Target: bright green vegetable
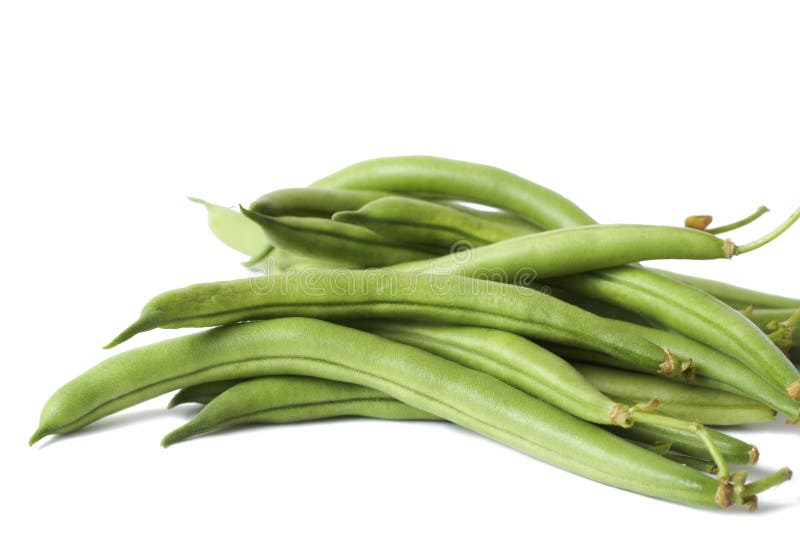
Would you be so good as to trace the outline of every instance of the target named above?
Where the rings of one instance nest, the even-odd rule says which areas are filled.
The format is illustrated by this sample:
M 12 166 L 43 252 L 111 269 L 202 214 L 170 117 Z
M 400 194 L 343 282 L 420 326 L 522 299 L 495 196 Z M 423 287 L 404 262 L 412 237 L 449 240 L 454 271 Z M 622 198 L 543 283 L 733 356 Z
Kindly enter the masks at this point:
M 204 327 L 241 321 L 289 316 L 300 316 L 339 320 L 378 318 L 402 319 L 489 327 L 539 339 L 591 348 L 650 367 L 655 374 L 666 359 L 665 351 L 636 335 L 623 332 L 609 321 L 531 289 L 472 278 L 453 276 L 436 276 L 376 269 L 361 271 L 302 271 L 231 281 L 196 285 L 163 293 L 150 301 L 142 311 L 140 318 L 110 343 L 111 347 L 139 333 L 156 328 Z
M 376 389 L 421 410 L 448 419 L 555 465 L 603 483 L 678 502 L 707 507 L 729 506 L 735 487 L 729 482 L 717 481 L 629 443 L 597 427 L 573 417 L 487 375 L 463 367 L 423 351 L 356 330 L 312 319 L 289 318 L 227 326 L 138 348 L 110 358 L 63 386 L 44 406 L 39 428 L 30 440 L 34 442 L 49 434 L 71 432 L 104 416 L 170 390 L 209 381 L 272 374 L 300 374 L 355 383 Z
M 545 229 L 597 224 L 595 220 L 570 201 L 548 189 L 496 168 L 445 159 L 425 157 L 400 157 L 372 160 L 353 165 L 315 183 L 314 187 L 336 188 L 354 190 L 377 188 L 391 192 L 432 194 L 458 199 L 475 201 L 519 214 Z M 620 267 L 614 271 L 620 283 L 615 285 L 595 284 L 591 294 L 599 300 L 606 300 L 661 322 L 670 328 L 735 356 L 782 388 L 794 399 L 800 398 L 800 374 L 765 335 L 754 325 L 722 303 L 699 290 L 676 282 L 650 271 L 635 267 Z M 739 249 L 746 251 L 766 243 L 786 227 L 786 223 L 763 239 Z M 652 302 L 658 300 L 658 314 L 654 311 Z

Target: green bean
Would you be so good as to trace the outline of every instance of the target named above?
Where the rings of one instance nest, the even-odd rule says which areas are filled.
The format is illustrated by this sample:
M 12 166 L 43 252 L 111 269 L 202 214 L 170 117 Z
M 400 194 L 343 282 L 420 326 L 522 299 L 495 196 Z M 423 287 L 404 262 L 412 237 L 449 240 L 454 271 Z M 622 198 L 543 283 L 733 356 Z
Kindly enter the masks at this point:
M 222 391 L 210 401 L 192 420 L 171 432 L 163 438 L 162 443 L 165 447 L 201 434 L 215 431 L 229 426 L 247 423 L 269 423 L 274 424 L 325 419 L 346 416 L 358 416 L 384 419 L 407 420 L 436 420 L 440 418 L 412 407 L 376 390 L 353 384 L 310 377 L 292 376 L 271 376 L 243 381 Z
M 439 158 L 420 156 L 375 159 L 355 164 L 314 183 L 313 187 L 354 190 L 364 190 L 377 186 L 384 191 L 416 195 L 431 195 L 486 204 L 517 213 L 544 229 L 591 224 L 596 223 L 576 205 L 553 191 L 528 181 L 521 177 L 495 167 Z
M 357 385 L 308 377 L 292 376 L 272 376 L 242 381 L 218 392 L 206 402 L 207 406 L 190 421 L 167 435 L 161 443 L 165 446 L 202 434 L 215 431 L 229 426 L 250 423 L 283 423 L 314 420 L 351 415 L 389 419 L 435 420 L 439 418 L 406 405 L 382 392 Z M 668 441 L 675 451 L 688 451 L 703 459 L 709 456 L 704 449 L 698 449 L 695 436 L 689 433 L 649 427 L 643 432 L 631 433 L 629 438 L 625 432 L 618 432 L 620 436 L 651 445 Z M 736 463 L 755 463 L 758 457 L 757 449 L 741 441 L 716 431 L 707 431 L 727 462 Z M 217 382 L 214 388 L 206 388 L 206 393 L 223 385 Z
M 756 401 L 731 393 L 694 385 L 687 385 L 657 377 L 593 365 L 572 363 L 576 370 L 596 388 L 614 400 L 628 404 L 643 402 L 656 398 L 660 401 L 658 410 L 663 414 L 686 420 L 698 419 L 709 425 L 737 425 L 773 421 L 775 414 L 773 410 Z
M 401 270 L 425 270 L 438 273 L 451 273 L 472 276 L 482 272 L 501 270 L 511 279 L 526 270 L 533 270 L 543 279 L 590 271 L 652 259 L 712 259 L 729 258 L 743 251 L 753 250 L 755 245 L 750 244 L 739 246 L 708 233 L 686 228 L 634 225 L 592 225 L 553 230 L 523 236 L 476 248 L 464 254 L 451 254 L 431 260 L 425 259 L 392 267 Z M 765 240 L 758 240 L 759 246 Z M 800 217 L 800 210 L 795 216 Z
M 517 213 L 545 229 L 596 224 L 594 220 L 577 206 L 555 192 L 500 169 L 463 162 L 427 157 L 401 157 L 367 161 L 354 165 L 316 182 L 313 186 L 356 190 L 373 188 L 402 193 L 432 193 L 457 199 L 476 200 L 485 204 Z M 659 300 L 659 318 L 666 326 L 704 343 L 717 347 L 746 362 L 755 371 L 763 374 L 786 391 L 794 399 L 800 397 L 800 374 L 765 335 L 744 317 L 702 291 L 638 267 L 619 267 L 615 272 L 621 283 L 614 287 L 600 285 L 593 293 L 598 300 L 606 300 L 649 317 L 647 303 L 657 296 Z M 780 232 L 783 226 L 776 231 L 740 249 L 746 251 L 763 244 Z
M 639 420 L 647 420 L 650 414 L 636 412 L 604 395 L 563 359 L 520 336 L 504 331 L 475 327 L 370 321 L 355 323 L 357 327 L 389 339 L 417 347 L 478 371 L 484 372 L 582 419 L 599 424 L 613 424 L 627 427 Z
M 586 274 L 579 277 L 571 276 L 555 279 L 554 283 L 576 293 L 589 297 L 605 300 L 650 318 L 682 332 L 692 330 L 699 312 L 707 312 L 711 309 L 706 296 L 702 292 L 696 293 L 688 286 L 675 284 L 665 278 L 657 279 L 643 269 L 615 268 Z M 800 393 L 800 381 L 792 379 L 799 372 L 765 334 L 738 312 L 721 302 L 713 300 L 716 314 L 701 317 L 704 323 L 716 327 L 704 329 L 706 339 L 714 339 L 710 345 L 735 357 L 752 370 L 761 374 L 771 382 L 784 387 L 791 398 L 796 399 Z M 771 352 L 760 350 L 756 352 L 742 354 L 742 347 L 761 347 L 768 341 L 770 349 L 780 354 L 780 359 L 773 358 Z M 727 320 L 731 314 L 748 322 L 748 329 L 730 330 L 735 322 Z M 629 297 L 631 287 L 643 297 L 632 301 Z M 663 304 L 667 301 L 673 303 L 674 307 L 667 307 Z
M 174 389 L 204 382 L 269 374 L 298 374 L 349 382 L 377 389 L 411 406 L 449 420 L 570 471 L 607 484 L 674 501 L 704 507 L 729 506 L 733 490 L 729 482 L 715 480 L 631 444 L 599 428 L 571 416 L 489 376 L 466 368 L 420 350 L 352 329 L 312 319 L 286 318 L 225 326 L 139 348 L 111 357 L 59 389 L 46 404 L 32 443 L 49 434 L 69 432 L 116 411 Z
M 608 427 L 610 431 L 628 440 L 646 443 L 654 443 L 665 440 L 670 442 L 672 450 L 701 460 L 712 461 L 708 454 L 707 449 L 699 443 L 694 435 L 681 429 L 655 427 L 645 424 L 637 424 L 630 428 Z M 756 464 L 759 458 L 759 452 L 757 448 L 738 439 L 712 429 L 707 429 L 716 446 L 728 462 L 735 464 Z
M 515 237 L 523 233 L 532 233 L 539 230 L 530 225 L 524 230 L 517 226 L 511 226 L 505 221 L 494 221 L 457 208 L 428 201 L 406 197 L 385 197 L 367 204 L 357 211 L 341 211 L 333 214 L 333 220 L 362 226 L 383 235 L 389 236 L 401 242 L 419 245 L 435 245 L 447 250 L 457 243 L 464 243 L 472 247 L 480 246 Z
M 239 321 L 287 316 L 302 316 L 329 319 L 390 318 L 490 327 L 563 344 L 587 347 L 622 358 L 630 358 L 657 373 L 665 359 L 665 351 L 636 335 L 622 333 L 610 321 L 531 289 L 472 278 L 453 276 L 438 276 L 376 269 L 363 271 L 302 271 L 224 282 L 201 284 L 166 292 L 152 299 L 143 309 L 139 318 L 107 346 L 113 346 L 139 333 L 156 328 L 169 328 L 213 326 Z
M 409 246 L 400 245 L 394 240 L 359 226 L 337 222 L 322 218 L 284 216 L 274 217 L 264 215 L 242 208 L 242 212 L 249 218 L 260 225 L 272 243 L 277 247 L 296 255 L 336 262 L 346 266 L 363 267 L 411 261 L 426 258 L 441 251 L 431 247 L 415 249 Z
M 791 298 L 769 294 L 724 283 L 717 281 L 659 270 L 650 269 L 657 273 L 700 289 L 710 294 L 734 308 L 739 309 L 744 309 L 752 305 L 757 309 L 770 308 L 800 308 L 800 299 Z
M 374 191 L 345 191 L 336 189 L 314 188 L 294 188 L 277 190 L 262 196 L 251 204 L 249 209 L 264 215 L 276 217 L 285 216 L 327 218 L 336 211 L 357 210 L 370 202 L 391 194 L 386 192 Z
M 717 466 L 712 462 L 708 462 L 688 456 L 669 450 L 658 453 L 674 462 L 681 464 L 701 472 L 712 474 L 717 474 L 718 472 Z

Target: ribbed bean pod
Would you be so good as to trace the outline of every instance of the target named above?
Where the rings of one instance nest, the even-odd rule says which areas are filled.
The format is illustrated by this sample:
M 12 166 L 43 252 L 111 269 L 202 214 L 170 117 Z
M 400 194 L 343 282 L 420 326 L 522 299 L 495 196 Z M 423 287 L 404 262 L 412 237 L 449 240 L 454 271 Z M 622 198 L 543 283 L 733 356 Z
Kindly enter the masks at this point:
M 230 426 L 248 423 L 269 423 L 274 424 L 325 419 L 334 417 L 351 416 L 401 420 L 437 420 L 441 418 L 412 407 L 374 389 L 348 383 L 301 376 L 271 376 L 242 381 L 221 391 L 206 402 L 207 406 L 187 423 L 169 433 L 162 441 L 162 445 L 167 446 L 206 433 Z
M 355 211 L 341 211 L 333 214 L 333 220 L 362 226 L 383 235 L 390 236 L 398 241 L 411 244 L 435 245 L 448 249 L 458 242 L 476 247 L 515 237 L 525 233 L 534 233 L 539 230 L 533 225 L 523 227 L 510 225 L 506 220 L 494 221 L 458 208 L 424 200 L 407 197 L 393 197 L 389 196 L 372 202 Z
M 574 368 L 595 387 L 611 398 L 629 404 L 647 401 L 654 398 L 659 399 L 659 411 L 666 415 L 689 420 L 698 419 L 709 425 L 737 425 L 773 421 L 776 412 L 759 402 L 731 393 L 700 386 L 683 384 L 658 377 L 594 365 L 573 363 Z
M 634 334 L 626 334 L 607 320 L 531 289 L 479 279 L 454 276 L 436 276 L 377 269 L 367 270 L 303 271 L 216 283 L 199 284 L 166 292 L 154 298 L 144 307 L 139 318 L 108 345 L 113 346 L 139 333 L 156 328 L 169 328 L 213 326 L 241 321 L 291 316 L 313 317 L 327 319 L 391 318 L 489 327 L 569 345 L 577 345 L 631 360 L 656 372 L 667 358 L 664 350 Z
M 231 383 L 231 381 L 211 383 L 204 389 L 199 385 L 189 389 L 188 397 L 202 396 L 201 402 L 208 405 L 187 423 L 167 435 L 162 442 L 164 446 L 233 425 L 256 423 L 283 423 L 315 420 L 344 416 L 359 416 L 388 419 L 417 420 L 434 420 L 439 418 L 411 407 L 379 391 L 358 385 L 302 376 L 270 376 Z M 617 432 L 627 439 L 650 445 L 667 442 L 674 452 L 696 454 L 698 458 L 711 460 L 705 449 L 700 447 L 694 434 L 645 425 L 641 432 Z M 728 463 L 755 463 L 759 455 L 755 448 L 737 439 L 709 429 L 710 438 Z
M 640 448 L 597 427 L 573 417 L 487 375 L 475 372 L 426 352 L 359 331 L 313 319 L 289 318 L 227 326 L 146 346 L 110 358 L 60 388 L 44 406 L 39 429 L 33 434 L 32 443 L 49 434 L 70 432 L 111 413 L 174 389 L 208 381 L 272 374 L 300 374 L 350 382 L 377 389 L 412 406 L 454 422 L 558 466 L 600 482 L 665 499 L 705 507 L 729 506 L 732 495 L 732 484 L 713 479 Z

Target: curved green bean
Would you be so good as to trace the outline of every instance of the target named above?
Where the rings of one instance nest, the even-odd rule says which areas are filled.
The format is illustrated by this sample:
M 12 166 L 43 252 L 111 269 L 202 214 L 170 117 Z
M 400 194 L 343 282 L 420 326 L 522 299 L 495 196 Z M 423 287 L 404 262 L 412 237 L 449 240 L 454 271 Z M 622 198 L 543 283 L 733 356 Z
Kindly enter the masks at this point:
M 190 421 L 168 434 L 161 442 L 166 446 L 206 433 L 234 425 L 254 423 L 284 423 L 315 420 L 344 416 L 359 416 L 388 419 L 415 420 L 436 420 L 440 418 L 411 407 L 379 391 L 358 385 L 309 377 L 293 376 L 271 376 L 241 381 L 222 390 L 223 383 L 214 383 L 217 394 L 203 402 L 206 406 Z M 650 445 L 668 441 L 672 450 L 683 454 L 692 453 L 698 458 L 712 460 L 704 448 L 698 448 L 696 436 L 688 433 L 646 425 L 641 432 L 614 432 L 627 439 Z M 726 461 L 732 463 L 755 463 L 758 457 L 757 449 L 735 438 L 709 429 L 709 434 Z M 204 397 L 212 390 L 209 386 Z
M 532 289 L 484 280 L 455 276 L 440 276 L 377 269 L 373 270 L 303 271 L 216 283 L 199 284 L 166 292 L 153 298 L 143 309 L 139 319 L 117 336 L 107 347 L 113 346 L 139 333 L 156 328 L 169 328 L 213 326 L 240 321 L 290 316 L 316 317 L 326 319 L 391 318 L 489 327 L 569 345 L 575 344 L 636 362 L 657 372 L 666 359 L 664 350 L 638 336 L 622 332 L 609 321 Z
M 165 447 L 192 437 L 230 426 L 248 423 L 267 423 L 274 424 L 325 419 L 346 416 L 358 416 L 383 419 L 408 420 L 439 420 L 440 418 L 405 404 L 379 391 L 359 385 L 304 376 L 270 376 L 246 380 L 221 391 L 207 402 L 205 407 L 190 421 L 166 435 L 161 442 Z
M 533 233 L 539 230 L 530 224 L 527 228 L 509 225 L 507 221 L 494 221 L 464 210 L 434 202 L 406 197 L 384 197 L 368 204 L 356 211 L 341 211 L 333 214 L 333 220 L 362 226 L 383 235 L 389 236 L 401 242 L 419 245 L 435 245 L 447 250 L 457 243 L 464 243 L 472 248 L 519 236 L 523 233 Z
M 283 216 L 285 217 L 271 217 L 241 208 L 244 215 L 260 225 L 264 232 L 275 246 L 296 255 L 321 259 L 325 261 L 335 261 L 343 265 L 355 267 L 366 267 L 424 259 L 442 251 L 429 247 L 420 247 L 416 250 L 410 246 L 399 244 L 394 240 L 357 225 L 347 224 L 322 218 Z
M 654 398 L 659 400 L 659 411 L 666 415 L 687 420 L 698 419 L 709 425 L 738 425 L 773 421 L 775 416 L 775 411 L 759 402 L 742 396 L 701 386 L 684 384 L 649 375 L 582 363 L 573 363 L 574 368 L 591 384 L 612 399 L 628 404 L 642 403 Z
M 387 192 L 363 190 L 357 191 L 348 191 L 337 189 L 313 188 L 291 188 L 273 191 L 260 197 L 250 205 L 249 209 L 264 215 L 276 217 L 286 216 L 326 218 L 337 211 L 356 210 L 373 201 L 392 194 Z
M 209 381 L 270 374 L 300 374 L 355 383 L 376 389 L 416 408 L 444 418 L 565 469 L 603 483 L 678 502 L 706 507 L 729 506 L 732 498 L 732 485 L 724 481 L 717 481 L 629 443 L 597 427 L 573 417 L 487 375 L 463 367 L 423 351 L 356 330 L 312 319 L 288 318 L 226 326 L 134 349 L 106 360 L 60 388 L 44 406 L 39 428 L 32 437 L 31 443 L 49 434 L 71 432 L 104 416 L 170 390 Z

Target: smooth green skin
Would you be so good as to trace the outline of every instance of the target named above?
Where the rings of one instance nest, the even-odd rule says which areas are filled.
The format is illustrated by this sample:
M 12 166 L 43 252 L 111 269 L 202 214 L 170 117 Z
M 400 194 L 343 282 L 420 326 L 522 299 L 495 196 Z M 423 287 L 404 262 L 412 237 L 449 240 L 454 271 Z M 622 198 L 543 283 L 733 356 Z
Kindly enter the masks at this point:
M 646 443 L 656 443 L 666 441 L 670 443 L 670 450 L 706 461 L 711 460 L 707 450 L 691 432 L 676 429 L 656 427 L 643 424 L 638 424 L 624 430 L 618 427 L 608 427 L 610 431 L 628 440 Z M 757 448 L 733 437 L 711 429 L 707 429 L 712 439 L 726 460 L 731 463 L 738 464 L 753 464 L 758 458 L 758 452 Z
M 188 199 L 202 205 L 207 209 L 208 224 L 213 234 L 221 241 L 230 247 L 252 258 L 258 258 L 271 246 L 260 226 L 243 215 L 239 212 L 223 206 L 215 205 L 197 198 Z
M 632 425 L 634 421 L 626 408 L 602 393 L 588 381 L 571 365 L 558 356 L 523 337 L 503 331 L 477 327 L 371 321 L 356 323 L 356 327 L 395 341 L 417 347 L 469 368 L 491 375 L 537 398 L 545 401 L 581 419 L 600 424 Z
M 774 420 L 775 412 L 762 404 L 730 393 L 692 386 L 658 377 L 569 363 L 553 352 L 515 334 L 483 328 L 396 322 L 372 321 L 356 323 L 357 327 L 393 340 L 420 348 L 470 368 L 492 375 L 517 388 L 585 420 L 601 424 L 610 424 L 609 415 L 619 409 L 618 402 L 626 404 L 646 403 L 658 397 L 662 402 L 658 412 L 690 421 L 699 420 L 707 424 L 739 424 Z M 637 419 L 635 412 L 630 418 L 634 423 Z M 645 328 L 642 337 L 649 333 Z
M 162 446 L 168 446 L 195 436 L 235 425 L 254 423 L 280 424 L 303 421 L 309 421 L 346 416 L 357 416 L 396 420 L 439 420 L 440 418 L 412 407 L 376 390 L 358 385 L 310 377 L 290 376 L 272 376 L 247 380 L 224 390 L 208 401 L 206 406 L 189 422 L 169 433 L 162 441 Z
M 345 320 L 385 318 L 478 326 L 504 330 L 537 339 L 594 349 L 648 367 L 657 372 L 666 355 L 662 349 L 636 335 L 623 332 L 610 321 L 532 289 L 473 278 L 406 273 L 380 269 L 367 270 L 299 271 L 231 281 L 195 285 L 162 293 L 146 304 L 139 318 L 107 346 L 113 346 L 137 334 L 151 329 L 213 326 L 240 321 L 292 316 L 313 317 L 332 320 Z
M 554 283 L 571 291 L 588 297 L 606 301 L 635 312 L 683 333 L 694 328 L 697 323 L 702 323 L 707 345 L 735 357 L 753 371 L 773 383 L 793 391 L 798 383 L 798 371 L 764 332 L 737 311 L 710 296 L 687 285 L 656 276 L 644 269 L 624 267 L 603 270 L 578 276 L 569 276 L 555 279 Z M 753 352 L 742 353 L 742 347 L 754 347 Z M 738 328 L 737 324 L 743 320 L 747 328 Z M 638 298 L 630 299 L 631 291 L 637 292 Z M 777 353 L 781 358 L 773 358 L 772 353 Z M 761 350 L 766 343 L 770 350 Z
M 300 376 L 271 376 L 232 383 L 228 381 L 195 386 L 193 391 L 203 397 L 198 401 L 207 405 L 189 422 L 169 433 L 161 442 L 164 447 L 195 436 L 239 424 L 262 423 L 277 424 L 345 416 L 357 416 L 401 420 L 436 420 L 440 418 L 409 406 L 379 391 L 358 385 Z M 677 452 L 688 451 L 699 454 L 698 458 L 708 459 L 707 451 L 698 448 L 696 436 L 687 432 L 663 431 L 658 427 L 648 427 L 642 432 L 631 433 L 629 438 L 626 432 L 616 433 L 623 437 L 650 445 L 668 441 L 672 450 Z M 729 463 L 750 463 L 753 447 L 741 441 L 716 431 L 709 430 L 711 437 Z M 188 395 L 194 394 L 191 387 Z
M 595 223 L 592 219 L 573 203 L 551 190 L 538 185 L 512 173 L 494 167 L 467 162 L 424 156 L 411 156 L 375 159 L 355 164 L 314 183 L 312 187 L 354 190 L 363 190 L 380 185 L 381 190 L 416 195 L 431 195 L 486 204 L 520 214 L 541 228 L 547 229 Z
M 337 189 L 313 188 L 292 188 L 273 191 L 262 196 L 251 204 L 249 209 L 264 215 L 276 217 L 283 216 L 310 217 L 328 218 L 332 214 L 338 211 L 357 210 L 369 203 L 385 196 L 391 195 L 391 193 L 378 191 L 345 191 Z
M 592 225 L 551 230 L 522 236 L 483 246 L 458 254 L 450 254 L 439 258 L 422 260 L 392 267 L 401 270 L 418 270 L 444 274 L 460 274 L 466 276 L 479 276 L 483 273 L 500 272 L 509 280 L 514 280 L 522 273 L 531 272 L 544 279 L 585 272 L 647 260 L 662 259 L 718 259 L 727 257 L 727 243 L 711 234 L 688 228 L 638 225 Z
M 379 188 L 385 191 L 408 193 L 431 193 L 458 199 L 475 201 L 519 214 L 545 229 L 597 224 L 595 220 L 573 203 L 553 191 L 502 170 L 477 164 L 423 156 L 413 156 L 370 160 L 356 164 L 316 182 L 311 186 L 355 190 Z M 723 303 L 703 291 L 642 268 L 630 266 L 615 268 L 615 275 L 620 283 L 614 287 L 596 283 L 591 295 L 599 300 L 605 300 L 648 317 L 654 317 L 668 327 L 694 339 L 729 353 L 744 362 L 757 373 L 762 374 L 796 398 L 800 391 L 800 373 L 772 342 L 755 325 Z
M 654 269 L 652 271 L 682 282 L 707 292 L 732 307 L 738 309 L 744 309 L 751 305 L 758 309 L 770 308 L 795 309 L 800 308 L 800 299 L 796 299 L 782 296 L 765 293 L 728 284 L 722 282 Z
M 427 258 L 437 251 L 431 250 L 415 250 L 399 244 L 394 240 L 362 227 L 321 218 L 284 216 L 276 217 L 267 216 L 242 208 L 242 213 L 261 227 L 268 238 L 276 247 L 296 255 L 335 261 L 348 266 L 369 267 L 386 263 L 398 263 Z
M 593 365 L 573 363 L 574 368 L 591 384 L 612 399 L 630 404 L 647 401 L 656 398 L 660 401 L 658 409 L 663 414 L 686 420 L 699 420 L 708 425 L 738 425 L 773 421 L 775 416 L 775 411 L 754 400 L 731 393 L 694 385 L 688 385 L 654 376 Z
M 43 408 L 40 426 L 30 441 L 34 442 L 47 434 L 71 432 L 104 416 L 169 391 L 204 382 L 273 374 L 297 374 L 348 382 L 377 389 L 409 405 L 478 432 L 559 467 L 602 483 L 660 498 L 702 507 L 726 506 L 731 500 L 722 498 L 717 502 L 718 481 L 638 447 L 530 396 L 490 376 L 463 367 L 426 352 L 353 329 L 313 319 L 294 317 L 226 326 L 157 343 L 111 357 L 59 389 Z
M 430 244 L 449 249 L 456 243 L 472 248 L 512 238 L 524 233 L 532 233 L 539 231 L 530 225 L 523 230 L 504 221 L 494 221 L 454 207 L 424 200 L 407 197 L 394 197 L 390 196 L 371 202 L 357 211 L 343 211 L 332 214 L 333 220 L 359 225 L 401 242 L 413 244 Z

